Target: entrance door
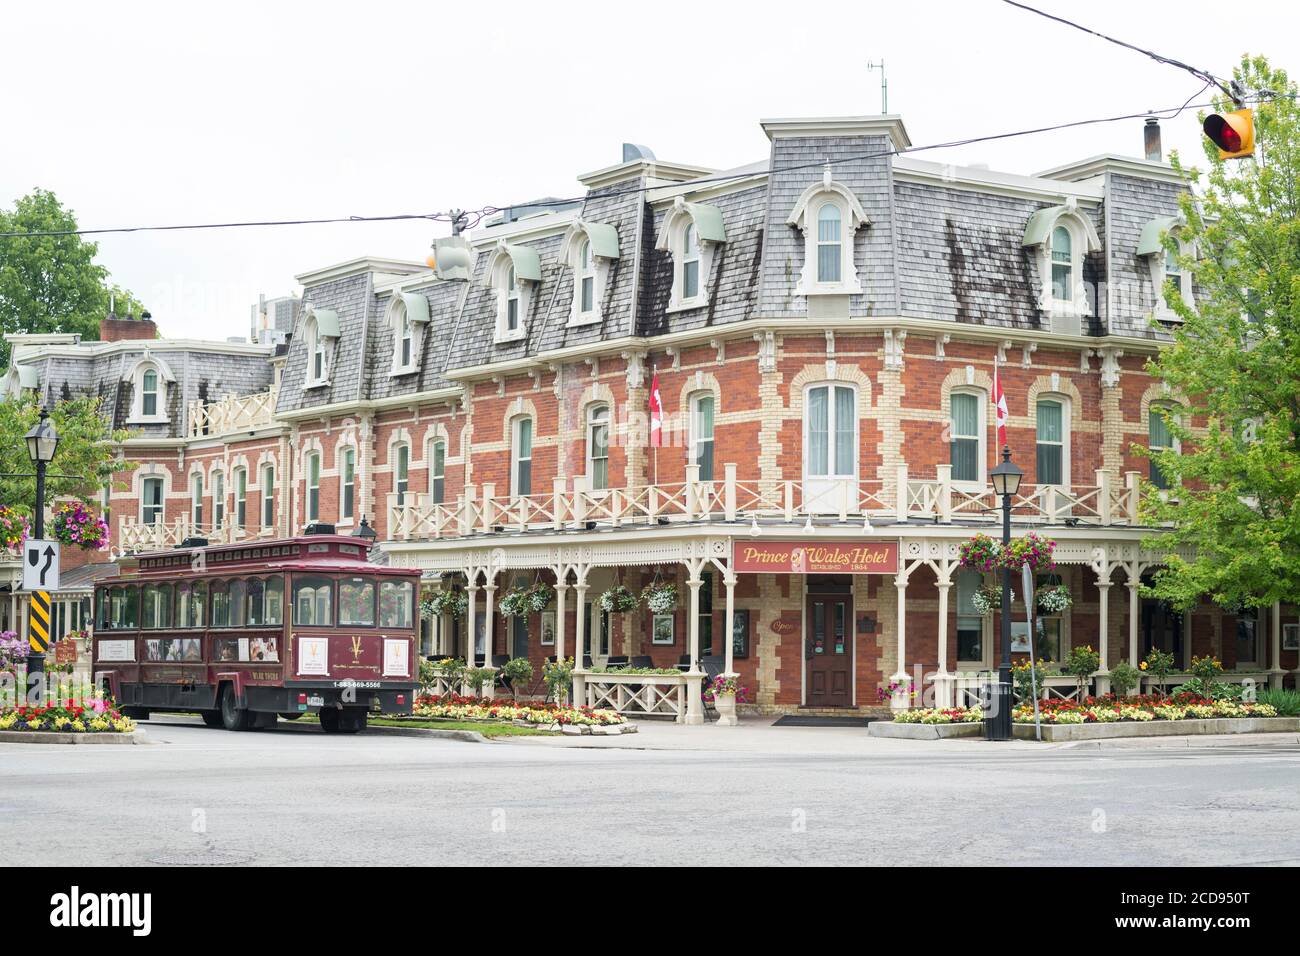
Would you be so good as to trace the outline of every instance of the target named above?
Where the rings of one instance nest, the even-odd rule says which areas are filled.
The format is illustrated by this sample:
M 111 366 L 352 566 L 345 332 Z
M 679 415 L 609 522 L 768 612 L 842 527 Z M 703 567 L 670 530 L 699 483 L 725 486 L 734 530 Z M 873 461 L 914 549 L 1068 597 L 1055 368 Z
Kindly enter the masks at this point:
M 851 598 L 849 594 L 810 594 L 808 598 L 805 634 L 806 705 L 812 707 L 852 706 Z

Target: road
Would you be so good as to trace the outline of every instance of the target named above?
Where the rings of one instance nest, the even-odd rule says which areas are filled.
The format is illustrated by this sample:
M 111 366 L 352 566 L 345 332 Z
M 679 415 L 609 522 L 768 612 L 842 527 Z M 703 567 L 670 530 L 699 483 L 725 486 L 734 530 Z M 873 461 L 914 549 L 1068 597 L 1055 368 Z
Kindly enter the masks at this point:
M 398 736 L 328 737 L 301 725 L 243 735 L 208 729 L 185 717 L 168 717 L 145 723 L 152 744 L 132 747 L 0 745 L 0 838 L 12 863 L 146 865 L 152 862 L 286 864 L 707 864 L 719 858 L 745 864 L 1165 864 L 1300 864 L 1300 746 L 1290 743 L 1198 749 L 1071 750 L 978 741 L 910 742 L 867 739 L 862 731 L 750 728 L 734 738 L 717 728 L 660 727 L 586 748 L 532 739 L 481 744 Z

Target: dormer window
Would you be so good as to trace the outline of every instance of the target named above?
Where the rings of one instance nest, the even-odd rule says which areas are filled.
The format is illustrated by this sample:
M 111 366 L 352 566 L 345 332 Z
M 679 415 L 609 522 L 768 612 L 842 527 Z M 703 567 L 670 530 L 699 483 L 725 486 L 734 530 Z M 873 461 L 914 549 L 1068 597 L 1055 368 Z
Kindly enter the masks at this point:
M 1179 233 L 1186 223 L 1181 215 L 1158 218 L 1147 223 L 1144 227 L 1139 240 L 1137 255 L 1147 260 L 1154 294 L 1154 318 L 1163 321 L 1182 321 L 1166 297 L 1171 282 L 1175 293 L 1189 306 L 1193 304 L 1192 274 L 1182 265 L 1183 258 L 1193 254 L 1192 247 L 1179 239 Z M 1167 240 L 1171 237 L 1176 249 L 1169 248 Z
M 526 323 L 535 289 L 541 280 L 540 258 L 534 249 L 501 242 L 489 257 L 480 282 L 494 291 L 497 301 L 497 315 L 495 340 L 498 344 L 519 341 L 526 336 Z
M 569 266 L 573 273 L 573 302 L 569 319 L 569 326 L 595 325 L 603 320 L 602 305 L 612 264 L 619 256 L 617 229 L 607 224 L 590 223 L 579 220 L 573 223 L 565 234 L 560 253 L 561 262 Z
M 142 414 L 147 417 L 153 417 L 157 415 L 158 403 L 158 373 L 151 368 L 142 375 L 141 406 Z
M 1083 316 L 1092 314 L 1083 276 L 1084 259 L 1087 254 L 1101 248 L 1100 239 L 1090 219 L 1079 210 L 1076 199 L 1071 197 L 1065 204 L 1038 210 L 1029 217 L 1021 245 L 1033 251 L 1039 276 L 1038 307 L 1048 319 L 1051 331 L 1066 334 L 1081 334 Z
M 128 424 L 163 424 L 169 421 L 167 410 L 168 389 L 176 380 L 163 360 L 147 354 L 123 375 L 123 381 L 131 383 L 132 401 Z
M 335 346 L 340 335 L 339 321 L 337 312 L 325 309 L 318 309 L 308 306 L 305 311 L 304 329 L 308 358 L 305 387 L 310 388 L 328 385 Z
M 709 282 L 718 246 L 726 240 L 721 211 L 717 207 L 687 202 L 679 195 L 665 218 L 656 242 L 656 249 L 668 252 L 673 262 L 673 282 L 668 311 L 698 308 L 707 304 Z
M 870 223 L 853 190 L 832 179 L 830 167 L 825 167 L 821 180 L 804 190 L 787 220 L 787 224 L 801 231 L 805 239 L 804 262 L 795 291 L 799 295 L 850 295 L 862 292 L 854 257 L 854 242 L 857 229 Z
M 388 324 L 393 333 L 393 352 L 390 373 L 395 376 L 417 372 L 418 357 L 421 353 L 424 333 L 429 321 L 428 300 L 420 293 L 394 292 L 388 311 Z

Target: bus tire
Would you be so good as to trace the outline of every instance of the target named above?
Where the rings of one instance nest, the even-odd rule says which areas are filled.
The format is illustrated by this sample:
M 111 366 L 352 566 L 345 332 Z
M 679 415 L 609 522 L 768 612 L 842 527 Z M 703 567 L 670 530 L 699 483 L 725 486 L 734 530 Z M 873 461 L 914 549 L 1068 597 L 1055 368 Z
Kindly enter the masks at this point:
M 340 733 L 340 712 L 337 708 L 329 707 L 324 707 L 319 711 L 318 718 L 322 731 L 328 734 Z
M 204 724 L 208 727 L 215 728 L 223 726 L 223 719 L 221 711 L 217 710 L 203 710 L 199 712 Z
M 227 684 L 222 687 L 220 702 L 220 711 L 222 723 L 226 730 L 237 731 L 243 731 L 248 730 L 252 722 L 252 713 L 246 709 L 239 709 L 233 685 Z
M 303 712 L 281 712 L 278 716 L 282 719 L 289 721 L 297 720 L 303 716 Z
M 340 712 L 339 732 L 347 734 L 355 734 L 365 729 L 367 724 L 367 711 L 360 708 L 345 708 Z

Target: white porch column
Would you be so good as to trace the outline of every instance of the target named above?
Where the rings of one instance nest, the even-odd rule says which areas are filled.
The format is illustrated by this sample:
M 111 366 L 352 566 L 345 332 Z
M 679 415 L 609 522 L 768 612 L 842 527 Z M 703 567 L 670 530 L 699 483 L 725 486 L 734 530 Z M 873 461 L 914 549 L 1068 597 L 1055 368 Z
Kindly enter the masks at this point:
M 1141 580 L 1131 574 L 1127 585 L 1129 593 L 1129 664 L 1135 667 L 1138 665 L 1139 599 L 1138 588 Z
M 1097 583 L 1099 594 L 1099 608 L 1098 612 L 1099 630 L 1099 651 L 1100 659 L 1099 674 L 1107 674 L 1109 670 L 1109 629 L 1108 620 L 1110 580 L 1099 579 Z
M 894 680 L 904 679 L 908 676 L 906 668 L 906 590 L 909 577 L 901 572 L 896 577 L 895 582 L 897 593 L 897 665 L 895 674 L 890 678 Z
M 938 673 L 935 679 L 935 707 L 953 707 L 953 684 L 948 671 L 948 634 L 949 596 L 952 585 L 950 580 L 942 580 L 938 581 Z
M 494 640 L 493 620 L 494 598 L 496 587 L 494 575 L 489 575 L 484 588 L 485 596 L 485 619 L 484 630 L 485 634 L 484 647 L 484 667 L 490 667 L 493 654 Z
M 1270 689 L 1281 689 L 1284 671 L 1281 666 L 1281 607 L 1280 602 L 1275 602 L 1272 607 L 1270 615 L 1270 632 L 1269 683 Z
M 737 579 L 735 575 L 729 572 L 724 579 L 725 589 L 725 627 L 723 636 L 724 646 L 724 673 L 728 675 L 734 675 L 734 643 L 733 639 L 734 627 L 734 590 Z
M 585 599 L 588 588 L 583 571 L 575 585 L 576 612 L 575 617 L 575 649 L 574 653 L 575 663 L 573 680 L 574 706 L 586 705 L 586 692 L 584 660 L 585 652 L 586 614 Z
M 701 686 L 702 672 L 698 669 L 699 646 L 699 592 L 702 582 L 699 567 L 691 567 L 688 585 L 690 593 L 688 627 L 689 640 L 688 645 L 690 664 L 687 672 L 688 678 L 686 725 L 703 725 L 704 718 L 701 694 Z
M 568 587 L 562 580 L 557 580 L 556 589 L 556 618 L 555 651 L 558 662 L 563 662 L 565 658 L 565 632 L 566 598 Z
M 477 594 L 479 589 L 477 583 L 477 571 L 475 570 L 468 574 L 467 595 L 467 609 L 466 662 L 468 667 L 476 667 L 476 649 L 475 645 L 476 627 L 476 608 Z M 478 690 L 467 685 L 466 689 L 477 695 Z

